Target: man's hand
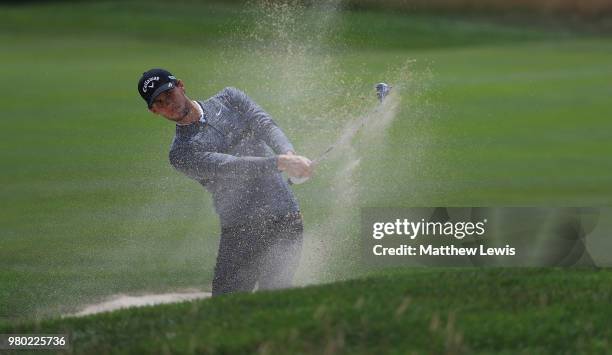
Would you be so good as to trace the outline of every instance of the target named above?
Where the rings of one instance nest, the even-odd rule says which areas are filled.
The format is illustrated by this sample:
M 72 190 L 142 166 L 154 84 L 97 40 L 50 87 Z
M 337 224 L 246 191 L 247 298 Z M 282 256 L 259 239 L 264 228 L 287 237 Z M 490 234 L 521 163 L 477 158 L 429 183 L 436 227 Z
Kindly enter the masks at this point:
M 311 161 L 307 158 L 302 156 L 296 155 L 290 151 L 286 154 L 278 156 L 278 164 L 277 162 L 278 169 L 285 172 L 290 176 L 302 178 L 307 178 L 311 176 L 314 168 L 314 166 Z

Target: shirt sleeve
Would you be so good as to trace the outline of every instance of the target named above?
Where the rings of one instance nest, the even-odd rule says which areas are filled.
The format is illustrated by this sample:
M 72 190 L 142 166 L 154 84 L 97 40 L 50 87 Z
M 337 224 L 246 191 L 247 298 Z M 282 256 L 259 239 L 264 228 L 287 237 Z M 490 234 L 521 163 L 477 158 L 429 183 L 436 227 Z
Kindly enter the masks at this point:
M 198 151 L 192 147 L 183 145 L 172 146 L 169 155 L 169 159 L 171 164 L 175 169 L 196 180 L 209 179 L 225 175 L 259 176 L 273 172 L 278 172 L 277 165 L 277 156 L 267 157 L 238 157 L 231 155 L 221 153 L 204 151 Z
M 228 87 L 224 91 L 228 98 L 230 104 L 238 109 L 241 114 L 243 114 L 255 136 L 261 139 L 269 146 L 273 149 L 276 154 L 284 154 L 290 151 L 294 151 L 293 147 L 284 133 L 267 113 L 249 97 L 243 92 L 236 88 Z

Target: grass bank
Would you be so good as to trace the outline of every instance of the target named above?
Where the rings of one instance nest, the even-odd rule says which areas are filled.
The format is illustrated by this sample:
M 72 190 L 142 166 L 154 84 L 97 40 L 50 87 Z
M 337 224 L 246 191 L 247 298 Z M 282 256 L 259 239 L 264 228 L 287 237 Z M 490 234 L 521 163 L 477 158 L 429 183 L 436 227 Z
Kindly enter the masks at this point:
M 82 318 L 53 319 L 40 322 L 0 327 L 1 333 L 34 332 L 66 332 L 71 334 L 74 353 L 150 353 L 154 352 L 189 353 L 303 353 L 310 354 L 333 353 L 361 354 L 384 353 L 517 354 L 604 353 L 609 351 L 612 333 L 608 325 L 612 312 L 608 306 L 612 299 L 612 272 L 608 270 L 550 269 L 420 269 L 416 270 L 388 270 L 366 278 L 308 288 L 250 294 L 238 294 L 195 302 L 119 311 Z

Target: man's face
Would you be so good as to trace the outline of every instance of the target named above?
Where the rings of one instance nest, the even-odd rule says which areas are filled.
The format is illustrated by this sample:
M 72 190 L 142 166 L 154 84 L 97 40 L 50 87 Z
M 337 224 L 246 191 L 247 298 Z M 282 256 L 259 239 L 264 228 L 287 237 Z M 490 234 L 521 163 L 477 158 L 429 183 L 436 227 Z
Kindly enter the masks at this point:
M 190 105 L 189 100 L 185 95 L 184 85 L 183 85 L 182 81 L 178 80 L 175 87 L 160 94 L 155 98 L 150 109 L 151 112 L 162 116 L 171 121 L 178 122 L 185 118 L 190 113 Z

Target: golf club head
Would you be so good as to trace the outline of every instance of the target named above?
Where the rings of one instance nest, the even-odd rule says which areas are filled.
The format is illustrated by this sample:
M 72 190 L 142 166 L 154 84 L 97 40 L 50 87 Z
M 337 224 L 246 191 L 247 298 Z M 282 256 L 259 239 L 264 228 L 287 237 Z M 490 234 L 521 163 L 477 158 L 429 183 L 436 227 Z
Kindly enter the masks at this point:
M 390 90 L 392 87 L 386 83 L 382 82 L 377 84 L 376 84 L 375 88 L 376 90 L 377 96 L 380 102 L 382 102 L 387 95 L 389 94 Z

